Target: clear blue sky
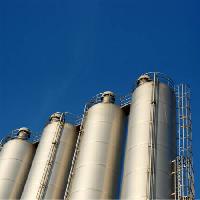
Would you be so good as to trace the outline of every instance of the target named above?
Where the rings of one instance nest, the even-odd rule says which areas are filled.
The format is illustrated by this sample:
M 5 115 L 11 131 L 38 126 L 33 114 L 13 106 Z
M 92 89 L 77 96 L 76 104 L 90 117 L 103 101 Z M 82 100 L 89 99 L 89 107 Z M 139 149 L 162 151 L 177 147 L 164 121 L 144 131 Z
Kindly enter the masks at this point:
M 84 103 L 94 95 L 105 90 L 111 90 L 119 94 L 129 93 L 135 80 L 141 73 L 151 71 L 158 71 L 168 74 L 178 83 L 184 82 L 189 83 L 192 89 L 193 145 L 196 182 L 196 194 L 200 199 L 200 152 L 199 148 L 200 140 L 200 134 L 198 130 L 200 111 L 200 92 L 199 88 L 200 74 L 200 11 L 200 1 L 168 0 L 147 1 L 122 0 L 21 0 L 0 1 L 0 112 L 0 136 L 4 135 L 11 130 L 23 126 L 29 127 L 36 132 L 41 132 L 42 128 L 46 122 L 50 114 L 56 111 L 69 111 L 76 114 L 82 113 Z

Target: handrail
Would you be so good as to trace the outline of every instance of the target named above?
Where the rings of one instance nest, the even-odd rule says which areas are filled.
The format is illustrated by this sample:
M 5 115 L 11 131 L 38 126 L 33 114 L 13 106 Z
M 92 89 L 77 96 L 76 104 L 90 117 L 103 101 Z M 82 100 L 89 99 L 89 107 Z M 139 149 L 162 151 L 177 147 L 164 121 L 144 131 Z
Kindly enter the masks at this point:
M 175 84 L 174 82 L 170 77 L 163 73 L 159 72 L 148 72 L 144 74 L 147 75 L 148 75 L 153 81 L 154 77 L 160 82 L 166 83 L 171 89 L 175 90 Z
M 4 144 L 11 140 L 18 138 L 18 133 L 19 129 L 14 129 L 16 130 L 12 130 L 12 132 L 7 134 L 7 135 L 0 140 L 0 147 L 1 149 L 4 145 Z M 41 133 L 31 132 L 30 138 L 27 138 L 26 142 L 27 141 L 28 141 L 32 143 L 35 143 L 39 141 L 41 136 Z

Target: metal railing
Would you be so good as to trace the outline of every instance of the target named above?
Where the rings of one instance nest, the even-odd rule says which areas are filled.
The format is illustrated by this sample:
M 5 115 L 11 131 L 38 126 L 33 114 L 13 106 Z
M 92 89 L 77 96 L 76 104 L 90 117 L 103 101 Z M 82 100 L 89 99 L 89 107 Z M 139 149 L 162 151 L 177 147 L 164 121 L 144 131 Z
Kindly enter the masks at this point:
M 131 104 L 132 94 L 133 93 L 129 93 L 125 95 L 115 95 L 115 104 L 120 106 L 121 107 L 125 107 L 123 106 L 129 105 Z M 102 97 L 103 93 L 100 93 L 96 95 L 89 100 L 86 104 L 86 108 L 87 110 L 94 105 L 102 102 Z
M 147 75 L 152 79 L 150 80 L 157 80 L 159 82 L 167 84 L 171 89 L 175 90 L 175 86 L 174 82 L 170 77 L 163 73 L 157 72 L 149 72 L 144 74 Z
M 82 117 L 82 115 L 75 115 L 69 112 L 64 112 L 64 116 L 66 124 L 67 123 L 71 123 L 71 124 L 76 126 L 79 125 L 80 125 Z
M 118 97 L 120 98 L 120 107 L 124 107 L 130 105 L 132 100 L 132 93 L 129 93 L 126 95 Z
M 14 129 L 16 130 L 12 130 L 11 133 L 9 133 L 4 137 L 0 140 L 0 152 L 1 150 L 6 142 L 7 142 L 14 139 L 18 138 L 18 135 L 19 129 Z M 41 136 L 41 133 L 31 132 L 31 134 L 29 138 L 27 138 L 27 141 L 30 141 L 31 143 L 35 143 L 39 141 Z

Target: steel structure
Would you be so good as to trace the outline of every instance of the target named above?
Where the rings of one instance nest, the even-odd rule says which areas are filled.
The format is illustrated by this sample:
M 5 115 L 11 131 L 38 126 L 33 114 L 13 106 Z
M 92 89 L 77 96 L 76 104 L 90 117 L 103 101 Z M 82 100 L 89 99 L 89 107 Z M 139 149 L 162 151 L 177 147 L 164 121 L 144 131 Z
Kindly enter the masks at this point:
M 174 199 L 181 200 L 194 200 L 195 197 L 194 182 L 193 161 L 192 156 L 192 127 L 191 110 L 191 106 L 190 102 L 191 94 L 190 87 L 186 84 L 181 84 L 176 86 L 177 109 L 177 157 L 175 161 L 173 162 L 174 164 L 174 183 L 175 181 L 174 188 Z
M 190 98 L 191 94 L 190 87 L 185 84 L 176 85 L 168 76 L 158 72 L 151 72 L 141 75 L 130 94 L 120 97 L 109 91 L 96 95 L 85 105 L 84 112 L 80 118 L 68 113 L 53 113 L 41 134 L 31 134 L 27 127 L 15 130 L 0 141 L 0 199 L 41 199 L 89 200 L 98 199 L 119 199 L 119 188 L 121 188 L 121 199 L 147 200 L 160 199 L 189 200 L 195 200 L 193 161 L 192 148 L 192 126 Z M 123 174 L 123 180 L 121 185 L 120 178 Z M 127 135 L 124 128 L 128 128 Z M 123 163 L 123 156 L 126 161 Z

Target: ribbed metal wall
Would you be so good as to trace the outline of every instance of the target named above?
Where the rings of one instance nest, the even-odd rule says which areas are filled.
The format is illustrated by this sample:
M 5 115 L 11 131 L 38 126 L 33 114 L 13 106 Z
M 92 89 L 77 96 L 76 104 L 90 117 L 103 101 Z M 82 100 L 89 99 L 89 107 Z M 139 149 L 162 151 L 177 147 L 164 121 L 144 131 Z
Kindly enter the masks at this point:
M 129 120 L 125 162 L 121 199 L 132 199 L 136 200 L 157 199 L 170 199 L 172 191 L 171 161 L 175 159 L 176 155 L 176 109 L 175 96 L 173 90 L 168 85 L 157 81 L 154 85 L 154 81 L 149 80 L 140 84 L 135 90 L 133 94 L 132 100 Z

